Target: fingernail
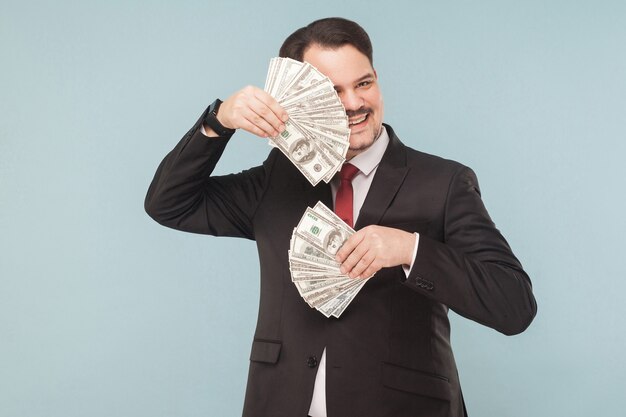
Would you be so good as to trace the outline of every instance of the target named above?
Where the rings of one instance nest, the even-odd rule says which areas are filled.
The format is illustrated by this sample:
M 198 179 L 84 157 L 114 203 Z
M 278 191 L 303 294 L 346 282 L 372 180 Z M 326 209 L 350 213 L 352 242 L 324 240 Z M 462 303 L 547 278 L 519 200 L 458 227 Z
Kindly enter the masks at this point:
M 340 271 L 343 275 L 344 274 L 347 272 L 345 267 L 341 266 L 343 267 L 340 267 Z
M 284 114 L 281 119 L 282 119 L 283 122 L 286 122 L 289 118 L 290 117 L 286 114 Z

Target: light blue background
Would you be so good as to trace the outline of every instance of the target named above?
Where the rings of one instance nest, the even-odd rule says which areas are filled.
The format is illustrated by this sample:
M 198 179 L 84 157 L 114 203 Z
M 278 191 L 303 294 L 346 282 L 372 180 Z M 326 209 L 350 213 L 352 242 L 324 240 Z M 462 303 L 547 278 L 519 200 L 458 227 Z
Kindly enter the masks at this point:
M 143 212 L 143 198 L 158 163 L 215 97 L 225 97 L 246 84 L 263 85 L 268 62 L 287 34 L 317 18 L 338 14 L 359 21 L 373 37 L 376 67 L 386 102 L 386 119 L 409 146 L 463 162 L 477 171 L 489 211 L 532 277 L 540 311 L 533 325 L 521 336 L 507 337 L 452 314 L 454 345 L 468 408 L 471 416 L 617 416 L 626 410 L 625 261 L 624 249 L 626 101 L 626 2 L 616 1 L 233 1 L 0 1 L 0 417 L 233 416 L 241 414 L 249 351 L 258 305 L 258 266 L 253 242 L 185 234 L 160 227 Z M 261 162 L 269 149 L 264 141 L 240 132 L 231 142 L 217 170 L 221 173 L 237 171 Z

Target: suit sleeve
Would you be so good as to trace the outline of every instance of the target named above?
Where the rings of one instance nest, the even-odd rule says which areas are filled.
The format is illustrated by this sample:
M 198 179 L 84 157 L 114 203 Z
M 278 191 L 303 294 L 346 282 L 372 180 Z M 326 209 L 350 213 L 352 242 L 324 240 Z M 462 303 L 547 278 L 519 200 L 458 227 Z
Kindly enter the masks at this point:
M 508 335 L 520 333 L 528 327 L 536 313 L 536 305 L 530 280 L 504 238 L 491 220 L 483 204 L 476 176 L 468 167 L 462 167 L 452 177 L 446 201 L 444 217 L 444 242 L 421 235 L 416 260 L 405 284 L 419 292 L 448 306 L 461 315 Z
M 231 137 L 211 138 L 204 136 L 200 129 L 199 120 L 159 165 L 145 198 L 145 211 L 156 221 L 165 226 L 183 231 L 220 236 L 240 237 L 254 239 L 253 219 L 257 207 L 262 197 L 268 177 L 268 172 L 274 158 L 270 156 L 262 166 L 255 167 L 237 174 L 218 176 L 210 176 Z

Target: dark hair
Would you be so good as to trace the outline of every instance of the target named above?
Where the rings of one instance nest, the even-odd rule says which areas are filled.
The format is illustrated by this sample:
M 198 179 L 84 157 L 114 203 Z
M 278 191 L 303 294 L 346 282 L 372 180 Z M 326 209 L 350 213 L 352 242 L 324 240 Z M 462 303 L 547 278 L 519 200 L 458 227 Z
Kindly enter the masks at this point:
M 287 37 L 280 49 L 279 56 L 291 58 L 302 62 L 305 51 L 308 47 L 315 44 L 332 49 L 335 49 L 345 45 L 351 45 L 366 56 L 373 67 L 373 54 L 372 45 L 369 36 L 361 26 L 354 22 L 343 18 L 334 17 L 317 20 L 308 25 L 297 30 Z

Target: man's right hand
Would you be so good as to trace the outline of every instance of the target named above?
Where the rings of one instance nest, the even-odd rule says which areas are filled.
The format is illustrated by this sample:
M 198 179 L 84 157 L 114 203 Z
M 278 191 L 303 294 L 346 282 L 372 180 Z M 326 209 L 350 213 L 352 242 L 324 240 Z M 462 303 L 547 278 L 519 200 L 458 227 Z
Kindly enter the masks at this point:
M 217 115 L 218 121 L 225 127 L 233 129 L 242 129 L 256 135 L 264 138 L 276 136 L 285 129 L 284 123 L 288 120 L 287 112 L 281 107 L 275 99 L 263 90 L 254 86 L 246 86 L 224 101 L 219 108 Z M 215 132 L 207 126 L 204 126 L 207 136 L 218 136 Z

